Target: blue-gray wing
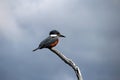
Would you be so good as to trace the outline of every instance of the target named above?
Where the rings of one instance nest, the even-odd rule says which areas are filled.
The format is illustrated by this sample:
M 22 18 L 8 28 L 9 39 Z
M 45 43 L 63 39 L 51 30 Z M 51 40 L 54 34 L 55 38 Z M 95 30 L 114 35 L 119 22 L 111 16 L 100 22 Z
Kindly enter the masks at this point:
M 54 43 L 58 38 L 54 37 L 50 37 L 49 35 L 49 37 L 42 41 L 39 46 L 40 49 L 45 48 L 50 48 L 50 44 Z

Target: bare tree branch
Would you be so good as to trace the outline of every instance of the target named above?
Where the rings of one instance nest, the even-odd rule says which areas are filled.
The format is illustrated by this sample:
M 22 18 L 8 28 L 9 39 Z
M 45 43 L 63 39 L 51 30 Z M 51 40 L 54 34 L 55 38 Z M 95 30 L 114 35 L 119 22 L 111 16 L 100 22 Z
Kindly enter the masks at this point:
M 78 66 L 76 66 L 76 64 L 70 59 L 65 56 L 57 50 L 53 48 L 51 48 L 49 49 L 53 52 L 59 57 L 67 64 L 71 67 L 72 67 L 76 74 L 78 80 L 83 80 L 82 75 Z

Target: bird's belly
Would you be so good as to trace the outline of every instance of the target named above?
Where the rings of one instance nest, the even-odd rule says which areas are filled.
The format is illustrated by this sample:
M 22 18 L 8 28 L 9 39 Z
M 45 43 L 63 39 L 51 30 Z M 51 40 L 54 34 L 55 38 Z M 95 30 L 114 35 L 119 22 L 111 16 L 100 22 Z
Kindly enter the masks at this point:
M 57 45 L 58 44 L 58 40 L 54 41 L 56 42 L 50 44 L 50 47 L 53 47 Z

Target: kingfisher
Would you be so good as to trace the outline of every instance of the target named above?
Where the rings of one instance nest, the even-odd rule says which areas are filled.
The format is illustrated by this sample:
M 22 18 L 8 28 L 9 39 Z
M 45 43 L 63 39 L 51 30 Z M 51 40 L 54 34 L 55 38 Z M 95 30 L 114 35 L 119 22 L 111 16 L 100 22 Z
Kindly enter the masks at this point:
M 45 39 L 39 44 L 38 48 L 37 48 L 32 51 L 35 51 L 39 49 L 45 48 L 49 48 L 49 49 L 54 47 L 58 44 L 59 40 L 59 37 L 66 37 L 60 33 L 60 32 L 56 30 L 52 30 L 51 32 L 50 30 L 49 36 Z

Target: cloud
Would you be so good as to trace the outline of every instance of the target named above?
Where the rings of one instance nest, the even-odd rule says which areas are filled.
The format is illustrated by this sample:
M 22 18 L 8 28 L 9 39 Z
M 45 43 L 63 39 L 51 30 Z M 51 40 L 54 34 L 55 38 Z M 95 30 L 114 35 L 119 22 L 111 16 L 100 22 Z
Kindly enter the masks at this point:
M 68 75 L 62 72 L 60 75 L 60 73 L 56 74 L 53 78 L 53 80 L 58 80 L 58 79 L 60 76 L 62 80 L 74 80 L 75 78 L 75 77 Z M 76 77 L 76 79 L 77 79 L 77 78 Z
M 0 36 L 6 39 L 1 39 L 0 52 L 1 59 L 0 62 L 2 65 L 0 69 L 4 74 L 1 74 L 6 77 L 6 80 L 10 79 L 15 80 L 23 79 L 40 80 L 38 79 L 45 80 L 51 79 L 55 80 L 59 78 L 59 79 L 72 80 L 75 76 L 73 77 L 69 69 L 66 69 L 67 66 L 59 59 L 47 49 L 39 50 L 33 54 L 32 49 L 36 48 L 39 44 L 39 42 L 43 40 L 48 34 L 51 29 L 57 29 L 67 37 L 61 40 L 59 44 L 55 47 L 62 52 L 68 57 L 75 61 L 78 66 L 80 66 L 82 72 L 84 77 L 83 78 L 87 80 L 98 79 L 98 80 L 102 78 L 107 80 L 114 79 L 114 77 L 119 78 L 119 75 L 115 74 L 120 72 L 118 69 L 120 65 L 119 62 L 120 61 L 119 54 L 120 50 L 119 49 L 120 44 L 119 43 L 120 39 L 119 34 L 120 27 L 119 29 L 120 22 L 119 24 L 120 19 L 119 14 L 120 16 L 119 5 L 120 4 L 118 0 L 110 1 L 103 1 L 105 0 L 98 1 L 92 0 L 88 1 L 84 0 L 31 0 L 6 0 L 4 1 L 0 1 Z
M 12 41 L 13 40 L 14 42 L 16 38 L 17 39 L 19 40 L 20 39 L 22 35 L 22 31 L 18 25 L 13 14 L 12 13 L 10 9 L 10 5 L 9 7 L 8 3 L 5 2 L 7 1 L 0 1 L 0 32 L 2 35 L 3 36 L 8 39 Z

